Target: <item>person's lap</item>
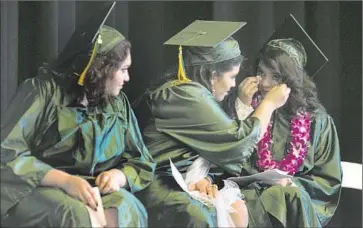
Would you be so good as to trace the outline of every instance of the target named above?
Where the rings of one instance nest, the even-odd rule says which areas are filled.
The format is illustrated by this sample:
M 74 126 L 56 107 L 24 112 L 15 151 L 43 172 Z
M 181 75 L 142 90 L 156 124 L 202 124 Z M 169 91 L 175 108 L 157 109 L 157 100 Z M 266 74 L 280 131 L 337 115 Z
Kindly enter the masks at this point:
M 56 188 L 51 188 L 41 187 L 35 189 L 31 194 L 24 197 L 12 208 L 8 211 L 8 215 L 2 221 L 2 225 L 13 227 L 21 226 L 34 227 L 91 227 L 91 222 L 85 204 L 78 200 L 71 197 L 61 190 Z
M 173 177 L 156 175 L 156 177 L 150 186 L 136 195 L 145 206 L 147 209 L 149 216 L 149 226 L 154 227 L 216 227 L 216 214 L 215 209 L 209 208 L 204 205 L 200 202 L 192 198 L 178 186 Z

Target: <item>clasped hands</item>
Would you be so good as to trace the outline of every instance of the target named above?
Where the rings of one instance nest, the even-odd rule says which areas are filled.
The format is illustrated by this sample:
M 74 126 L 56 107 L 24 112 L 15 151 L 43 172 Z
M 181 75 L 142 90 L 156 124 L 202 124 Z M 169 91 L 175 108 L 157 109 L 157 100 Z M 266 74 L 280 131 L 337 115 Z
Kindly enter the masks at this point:
M 216 197 L 218 193 L 218 186 L 214 184 L 211 183 L 208 179 L 204 178 L 198 182 L 194 184 L 189 185 L 188 188 L 191 191 L 198 191 L 203 195 L 207 195 L 212 197 Z
M 208 179 L 204 178 L 198 182 L 194 184 L 189 185 L 188 188 L 191 191 L 198 191 L 202 194 L 214 197 L 216 197 L 218 193 L 218 186 L 211 183 Z M 292 185 L 293 182 L 292 182 L 291 178 L 283 178 L 276 182 L 275 181 L 275 185 L 288 186 Z

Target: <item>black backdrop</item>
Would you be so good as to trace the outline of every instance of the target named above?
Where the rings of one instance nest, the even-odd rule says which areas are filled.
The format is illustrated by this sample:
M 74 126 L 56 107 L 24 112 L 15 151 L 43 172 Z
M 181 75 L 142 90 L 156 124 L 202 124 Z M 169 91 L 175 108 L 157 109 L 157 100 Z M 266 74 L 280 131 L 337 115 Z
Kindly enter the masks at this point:
M 165 68 L 176 62 L 176 49 L 163 47 L 162 43 L 195 19 L 248 21 L 247 25 L 234 36 L 239 40 L 245 54 L 252 59 L 259 48 L 272 32 L 275 27 L 290 13 L 294 14 L 330 60 L 326 66 L 315 79 L 320 93 L 321 100 L 335 121 L 340 139 L 342 160 L 361 163 L 362 159 L 362 50 L 362 3 L 358 1 L 354 2 L 342 2 L 320 1 L 311 2 L 297 1 L 233 1 L 229 2 L 197 1 L 182 2 L 172 1 L 152 1 L 148 2 L 138 1 L 133 2 L 119 1 L 106 24 L 117 28 L 132 42 L 133 48 L 132 52 L 133 64 L 130 71 L 131 80 L 124 89 L 131 101 L 144 91 L 149 81 L 156 79 Z M 41 63 L 54 58 L 65 45 L 77 25 L 85 20 L 107 2 L 75 1 L 48 1 L 43 2 L 23 1 L 1 1 L 1 115 L 3 114 L 11 97 L 14 93 L 19 83 L 27 78 L 35 76 L 37 68 Z M 356 212 L 359 219 L 357 224 L 361 225 L 361 203 L 356 201 L 359 210 L 348 208 L 352 213 Z M 348 227 L 354 223 L 342 215 L 336 224 L 344 220 L 344 227 Z

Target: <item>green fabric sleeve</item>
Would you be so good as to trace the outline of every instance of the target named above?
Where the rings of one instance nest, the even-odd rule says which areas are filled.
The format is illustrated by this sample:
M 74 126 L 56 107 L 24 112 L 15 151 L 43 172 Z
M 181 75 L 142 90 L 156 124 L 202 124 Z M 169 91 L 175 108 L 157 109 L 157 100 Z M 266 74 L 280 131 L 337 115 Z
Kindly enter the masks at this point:
M 128 129 L 126 133 L 126 151 L 122 155 L 126 160 L 126 162 L 122 163 L 122 167 L 121 169 L 125 174 L 128 180 L 128 185 L 130 188 L 131 192 L 136 192 L 142 190 L 148 186 L 154 178 L 154 174 L 156 165 L 144 143 L 138 125 L 137 120 L 128 102 L 129 110 L 128 118 L 129 120 Z
M 45 175 L 52 167 L 41 161 L 34 156 L 33 152 L 37 142 L 40 137 L 42 128 L 41 126 L 44 122 L 49 120 L 47 115 L 48 85 L 35 79 L 28 79 L 21 85 L 11 101 L 2 121 L 1 132 L 1 182 L 6 184 L 1 185 L 1 193 L 2 203 L 1 214 L 4 215 L 6 211 L 18 202 L 22 198 L 38 186 Z
M 169 86 L 165 85 L 154 92 L 151 96 L 152 111 L 155 118 L 156 129 L 178 140 L 198 153 L 203 157 L 230 173 L 235 175 L 239 175 L 241 171 L 243 162 L 250 157 L 258 140 L 260 133 L 260 121 L 256 118 L 248 118 L 243 121 L 237 121 L 233 120 L 226 114 L 210 92 L 198 83 L 189 83 L 176 86 Z

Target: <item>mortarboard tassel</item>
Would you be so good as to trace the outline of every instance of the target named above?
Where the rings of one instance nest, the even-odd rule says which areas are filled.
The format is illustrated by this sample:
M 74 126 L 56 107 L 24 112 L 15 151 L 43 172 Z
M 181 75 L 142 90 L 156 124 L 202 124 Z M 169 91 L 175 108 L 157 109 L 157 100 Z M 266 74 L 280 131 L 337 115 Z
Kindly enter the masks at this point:
M 97 52 L 97 47 L 98 45 L 96 44 L 100 43 L 100 36 L 99 34 L 98 41 L 99 42 L 95 42 L 95 45 L 94 45 L 90 59 L 82 73 L 81 73 L 78 81 L 78 85 L 82 86 L 84 85 L 84 81 L 86 74 L 88 71 Z
M 184 68 L 184 65 L 182 52 L 182 48 L 183 47 L 179 46 L 178 63 L 178 73 L 177 78 L 178 76 L 178 81 L 181 83 L 186 83 L 191 81 L 191 80 L 187 78 Z

